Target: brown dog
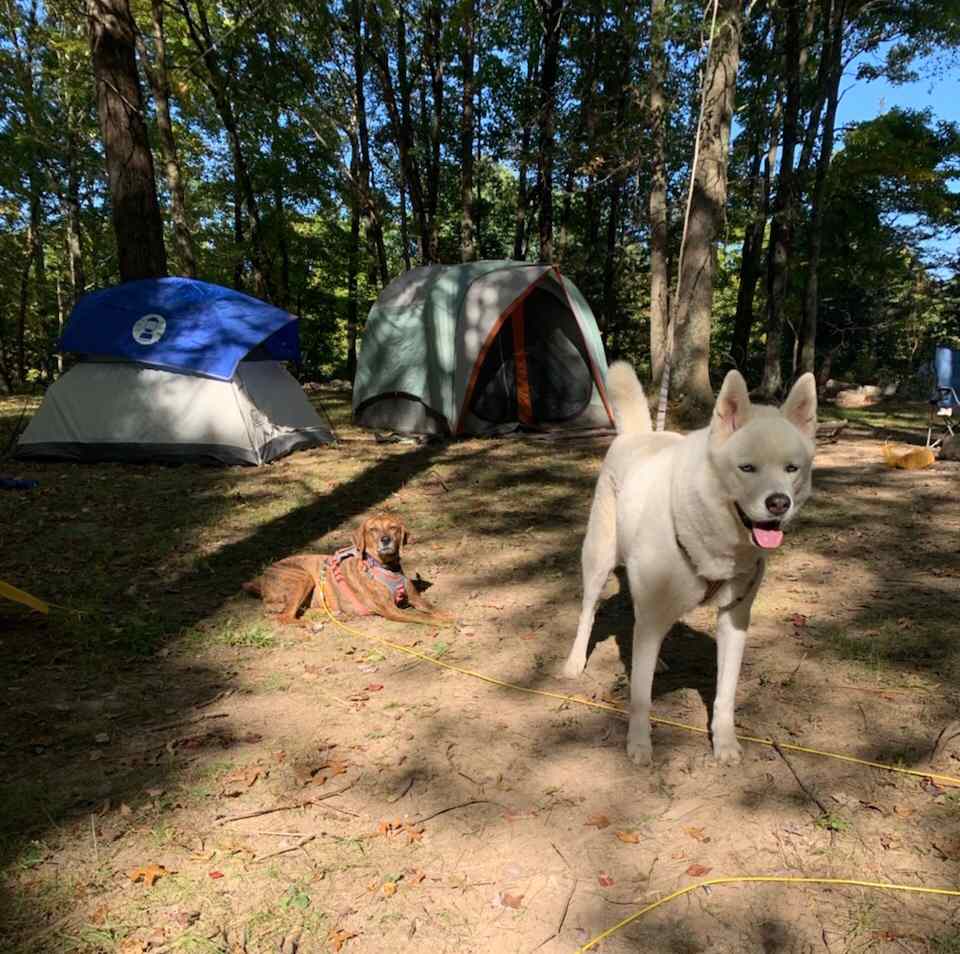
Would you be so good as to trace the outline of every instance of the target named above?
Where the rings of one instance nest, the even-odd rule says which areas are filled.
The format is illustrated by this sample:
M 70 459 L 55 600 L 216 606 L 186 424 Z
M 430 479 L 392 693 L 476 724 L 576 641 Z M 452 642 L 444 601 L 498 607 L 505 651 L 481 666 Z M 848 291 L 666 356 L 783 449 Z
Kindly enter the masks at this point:
M 408 539 L 407 530 L 401 521 L 387 514 L 381 514 L 367 519 L 353 533 L 351 545 L 330 556 L 305 554 L 289 557 L 270 566 L 262 575 L 243 585 L 245 590 L 261 597 L 271 610 L 278 611 L 280 622 L 293 623 L 302 607 L 309 602 L 310 609 L 321 606 L 321 584 L 324 601 L 331 612 L 337 615 L 375 615 L 403 622 L 416 621 L 433 623 L 450 622 L 452 618 L 435 610 L 403 574 L 400 562 L 401 549 Z

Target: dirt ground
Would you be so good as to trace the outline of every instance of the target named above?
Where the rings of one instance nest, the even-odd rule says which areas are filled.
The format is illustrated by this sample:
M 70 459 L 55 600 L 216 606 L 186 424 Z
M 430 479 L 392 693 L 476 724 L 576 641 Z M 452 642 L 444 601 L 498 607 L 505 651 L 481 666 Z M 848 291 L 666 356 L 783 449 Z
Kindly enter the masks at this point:
M 345 396 L 324 395 L 342 437 L 341 446 L 300 453 L 263 469 L 3 464 L 2 473 L 41 481 L 33 492 L 0 492 L 0 577 L 64 606 L 45 618 L 0 602 L 0 952 L 231 952 L 448 952 L 452 954 L 569 954 L 650 901 L 705 878 L 739 874 L 850 878 L 938 887 L 960 886 L 960 787 L 749 743 L 741 766 L 726 770 L 711 763 L 706 736 L 661 725 L 654 730 L 655 766 L 640 770 L 625 758 L 625 722 L 615 714 L 490 686 L 342 632 L 315 610 L 297 627 L 275 627 L 239 586 L 269 561 L 306 549 L 331 553 L 364 516 L 385 508 L 404 517 L 412 533 L 404 567 L 431 581 L 430 599 L 459 616 L 456 626 L 436 628 L 363 620 L 355 628 L 514 684 L 623 704 L 627 698 L 623 652 L 632 614 L 614 579 L 598 618 L 595 650 L 579 683 L 556 676 L 576 629 L 579 549 L 604 438 L 550 442 L 529 437 L 439 445 L 383 444 L 345 425 Z M 920 472 L 888 471 L 880 458 L 884 434 L 916 439 L 916 413 L 866 415 L 818 451 L 814 498 L 772 562 L 757 605 L 738 695 L 738 728 L 748 734 L 926 770 L 939 731 L 959 716 L 958 466 L 944 463 Z M 754 884 L 698 889 L 619 930 L 596 949 L 606 952 L 960 952 L 960 899 L 867 890 Z M 710 615 L 697 611 L 664 644 L 669 671 L 656 677 L 655 715 L 705 728 L 715 673 Z M 960 777 L 960 747 L 946 748 L 935 768 Z M 10 400 L 0 410 L 8 428 L 20 409 Z

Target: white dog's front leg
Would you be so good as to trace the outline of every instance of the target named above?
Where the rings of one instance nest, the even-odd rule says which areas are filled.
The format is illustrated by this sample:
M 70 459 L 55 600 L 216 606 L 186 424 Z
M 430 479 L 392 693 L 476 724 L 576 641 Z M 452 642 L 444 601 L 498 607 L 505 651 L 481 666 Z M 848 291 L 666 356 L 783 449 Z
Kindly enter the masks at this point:
M 650 626 L 650 621 L 639 618 L 639 607 L 635 607 L 638 618 L 634 628 L 632 659 L 630 714 L 627 743 L 627 754 L 637 765 L 650 765 L 652 760 L 652 749 L 650 723 L 653 678 L 661 645 L 670 624 Z
M 723 764 L 738 764 L 741 758 L 741 748 L 735 736 L 734 715 L 736 692 L 743 653 L 750 621 L 751 608 L 756 587 L 737 606 L 722 608 L 718 611 L 716 636 L 718 669 L 716 695 L 713 708 L 712 729 L 714 756 Z

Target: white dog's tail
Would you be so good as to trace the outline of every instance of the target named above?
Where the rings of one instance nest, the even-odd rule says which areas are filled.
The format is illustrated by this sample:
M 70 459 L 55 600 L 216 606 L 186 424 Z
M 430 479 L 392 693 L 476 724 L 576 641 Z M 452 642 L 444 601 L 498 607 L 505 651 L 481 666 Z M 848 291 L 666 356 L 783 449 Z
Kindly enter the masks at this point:
M 612 406 L 617 434 L 644 433 L 652 431 L 649 409 L 645 394 L 633 368 L 628 362 L 617 361 L 610 366 L 606 380 L 607 393 Z

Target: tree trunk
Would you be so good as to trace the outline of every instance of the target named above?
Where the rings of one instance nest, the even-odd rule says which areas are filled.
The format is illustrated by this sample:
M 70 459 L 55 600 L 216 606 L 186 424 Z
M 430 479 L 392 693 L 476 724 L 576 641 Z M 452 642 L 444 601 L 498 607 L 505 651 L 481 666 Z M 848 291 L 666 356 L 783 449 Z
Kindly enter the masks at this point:
M 359 304 L 358 299 L 358 281 L 360 240 L 361 200 L 357 190 L 351 190 L 351 233 L 348 264 L 347 360 L 347 379 L 352 382 L 356 372 Z M 355 182 L 359 174 L 359 146 L 356 134 L 351 136 L 351 173 Z
M 463 89 L 461 127 L 461 262 L 470 262 L 478 259 L 474 217 L 474 182 L 473 178 L 474 164 L 474 55 L 474 10 L 476 0 L 463 0 L 462 7 L 463 15 L 461 25 L 461 56 L 463 75 Z
M 827 77 L 826 107 L 820 151 L 817 161 L 814 187 L 811 202 L 810 238 L 806 284 L 804 294 L 804 306 L 799 373 L 814 372 L 818 315 L 818 270 L 822 247 L 823 216 L 826 203 L 826 182 L 832 156 L 835 124 L 839 95 L 839 87 L 843 71 L 842 48 L 846 6 L 845 0 L 824 0 L 824 19 L 830 26 L 829 49 L 830 68 Z
M 424 48 L 424 55 L 430 71 L 431 93 L 430 134 L 430 161 L 427 180 L 427 253 L 430 263 L 439 262 L 439 226 L 437 216 L 442 173 L 441 154 L 444 94 L 444 71 L 441 0 L 432 0 L 427 13 L 426 34 Z
M 275 88 L 269 87 L 268 95 L 270 104 L 271 128 L 271 153 L 275 160 L 272 166 L 272 187 L 277 247 L 280 258 L 280 279 L 276 297 L 276 304 L 283 309 L 287 309 L 290 298 L 290 262 L 287 221 L 284 203 L 285 186 L 283 174 L 284 164 L 276 159 L 284 154 L 281 139 L 280 104 L 277 98 Z M 278 54 L 275 32 L 272 25 L 268 25 L 266 30 L 271 71 L 277 72 L 282 68 Z M 356 172 L 353 177 L 356 182 Z
M 716 259 L 716 241 L 721 231 L 727 194 L 727 170 L 730 130 L 735 98 L 736 76 L 739 63 L 742 17 L 740 0 L 719 0 L 715 35 L 705 73 L 704 112 L 701 133 L 700 158 L 694 171 L 693 192 L 686 245 L 679 279 L 674 354 L 671 366 L 675 369 L 675 394 L 680 400 L 680 416 L 689 421 L 701 420 L 713 406 L 713 395 L 709 378 L 709 360 L 713 287 Z
M 96 90 L 99 122 L 103 138 L 111 203 L 111 215 L 117 242 L 118 266 L 122 282 L 167 275 L 167 263 L 163 237 L 163 224 L 157 196 L 153 160 L 149 144 L 135 54 L 136 29 L 127 0 L 85 0 Z
M 194 19 L 188 0 L 179 0 L 192 41 L 206 67 L 205 81 L 214 101 L 231 148 L 236 183 L 240 191 L 246 214 L 250 222 L 250 262 L 253 272 L 255 295 L 273 300 L 272 282 L 265 266 L 266 258 L 259 208 L 242 145 L 229 91 L 228 80 L 216 55 L 217 47 L 210 29 L 203 0 L 195 0 L 198 16 Z
M 529 210 L 528 163 L 533 118 L 529 115 L 530 109 L 529 101 L 533 94 L 533 85 L 539 70 L 540 49 L 539 40 L 535 36 L 530 43 L 527 58 L 523 100 L 521 106 L 522 126 L 518 165 L 518 189 L 515 216 L 513 259 L 519 261 L 525 258 L 525 242 L 527 231 L 527 218 Z
M 764 176 L 764 187 L 762 193 L 759 184 L 763 159 L 760 142 L 754 141 L 750 171 L 751 189 L 750 201 L 754 218 L 746 226 L 742 249 L 737 302 L 731 350 L 733 362 L 739 370 L 744 371 L 749 353 L 749 341 L 754 322 L 753 302 L 761 271 L 763 240 L 766 222 L 766 205 L 769 183 L 769 171 Z M 775 126 L 770 140 L 775 144 L 778 133 Z
M 71 124 L 67 134 L 67 149 L 66 153 L 67 171 L 67 179 L 66 190 L 63 198 L 66 226 L 66 242 L 71 284 L 72 297 L 74 305 L 85 292 L 86 281 L 83 258 L 80 213 L 80 182 L 78 137 L 70 117 L 68 120 Z
M 234 274 L 233 287 L 237 290 L 243 290 L 245 285 L 246 253 L 244 238 L 244 211 L 240 186 L 236 181 L 236 171 L 234 170 L 233 206 L 234 210 L 234 237 L 236 257 L 234 265 Z
M 616 338 L 616 324 L 615 320 L 616 304 L 616 262 L 617 240 L 620 214 L 621 184 L 615 176 L 610 180 L 609 191 L 610 197 L 607 224 L 606 247 L 603 275 L 604 301 L 601 333 L 605 348 L 610 350 Z
M 151 0 L 152 22 L 156 61 L 151 67 L 143 40 L 138 36 L 137 45 L 155 103 L 157 128 L 164 173 L 171 200 L 170 212 L 173 223 L 175 245 L 182 274 L 195 278 L 197 273 L 196 257 L 190 227 L 187 219 L 185 189 L 177 147 L 173 131 L 170 107 L 170 72 L 167 55 L 164 22 L 164 9 L 162 0 Z
M 784 53 L 785 95 L 781 156 L 768 253 L 767 280 L 767 333 L 765 366 L 760 391 L 766 399 L 774 399 L 783 388 L 782 361 L 784 311 L 788 277 L 788 267 L 794 234 L 796 207 L 796 186 L 794 166 L 800 104 L 800 62 L 801 56 L 799 6 L 800 0 L 785 0 Z
M 536 0 L 543 21 L 544 39 L 543 61 L 540 79 L 541 87 L 539 123 L 540 205 L 539 214 L 540 262 L 552 263 L 554 259 L 553 236 L 553 208 L 552 201 L 554 138 L 555 133 L 556 91 L 558 73 L 561 29 L 566 0 Z
M 406 192 L 405 185 L 402 175 L 399 188 L 400 210 L 400 224 L 402 252 L 405 270 L 409 271 L 412 266 L 410 251 L 407 210 L 406 207 Z
M 654 387 L 659 388 L 663 370 L 669 312 L 668 235 L 668 189 L 666 159 L 666 125 L 667 119 L 665 89 L 667 66 L 665 50 L 665 0 L 651 0 L 649 98 L 651 146 L 651 177 L 649 201 L 650 241 L 650 345 L 652 380 Z
M 26 380 L 26 353 L 25 348 L 27 316 L 29 310 L 30 292 L 30 274 L 33 269 L 36 277 L 37 253 L 39 235 L 40 197 L 35 194 L 31 197 L 30 208 L 30 219 L 27 230 L 23 265 L 20 275 L 20 287 L 16 337 L 16 364 L 17 378 L 21 386 Z
M 395 5 L 397 20 L 397 81 L 394 85 L 388 54 L 384 43 L 382 17 L 377 5 L 380 0 L 372 0 L 368 21 L 373 56 L 379 76 L 392 137 L 398 152 L 400 163 L 400 174 L 409 197 L 417 227 L 418 257 L 422 264 L 428 264 L 430 243 L 426 208 L 418 163 L 415 152 L 411 111 L 411 89 L 407 73 L 407 61 L 405 8 L 402 2 Z
M 360 0 L 351 0 L 350 9 L 353 31 L 354 48 L 353 52 L 354 70 L 354 100 L 359 148 L 358 186 L 361 192 L 361 201 L 367 236 L 375 248 L 380 286 L 384 287 L 389 281 L 389 271 L 382 225 L 373 197 L 371 187 L 371 165 L 365 91 L 366 55 L 363 32 L 363 11 Z

